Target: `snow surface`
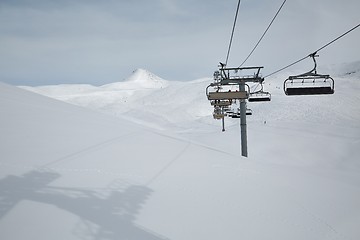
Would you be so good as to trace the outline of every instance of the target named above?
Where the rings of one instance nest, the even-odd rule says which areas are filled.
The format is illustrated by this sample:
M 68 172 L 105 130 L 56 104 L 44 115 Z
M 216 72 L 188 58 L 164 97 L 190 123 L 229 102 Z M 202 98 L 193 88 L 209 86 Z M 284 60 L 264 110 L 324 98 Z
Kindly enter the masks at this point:
M 248 117 L 249 158 L 239 157 L 239 121 L 232 119 L 226 119 L 227 132 L 221 133 L 221 122 L 212 119 L 212 109 L 203 92 L 212 79 L 201 79 L 189 82 L 166 81 L 143 69 L 137 70 L 125 81 L 98 87 L 87 85 L 65 85 L 22 88 L 52 97 L 43 96 L 15 87 L 0 83 L 1 138 L 0 144 L 0 239 L 222 239 L 359 239 L 360 205 L 360 108 L 358 64 L 342 67 L 346 72 L 337 71 L 335 95 L 323 96 L 288 97 L 283 94 L 282 83 L 285 75 L 266 80 L 265 90 L 272 92 L 272 101 L 268 103 L 248 103 L 254 114 Z

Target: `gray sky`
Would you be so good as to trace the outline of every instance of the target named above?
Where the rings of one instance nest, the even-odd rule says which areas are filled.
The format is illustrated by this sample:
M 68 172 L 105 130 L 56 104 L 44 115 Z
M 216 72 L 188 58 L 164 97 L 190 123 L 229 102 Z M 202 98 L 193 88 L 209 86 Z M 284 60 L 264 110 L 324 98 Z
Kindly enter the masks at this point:
M 16 85 L 38 85 L 68 83 L 87 83 L 97 85 L 124 80 L 135 68 L 145 68 L 165 79 L 172 80 L 191 80 L 211 76 L 220 61 L 225 61 L 237 0 L 216 1 L 212 0 L 127 0 L 0 0 L 0 81 Z M 360 0 L 288 0 L 267 34 L 246 65 L 263 65 L 265 75 L 303 57 L 327 43 L 359 23 Z M 237 66 L 243 61 L 262 34 L 281 4 L 284 0 L 242 0 L 237 27 L 228 66 Z M 319 66 L 360 60 L 360 27 L 353 32 L 322 51 L 318 60 Z M 295 67 L 307 69 L 313 67 L 310 59 Z

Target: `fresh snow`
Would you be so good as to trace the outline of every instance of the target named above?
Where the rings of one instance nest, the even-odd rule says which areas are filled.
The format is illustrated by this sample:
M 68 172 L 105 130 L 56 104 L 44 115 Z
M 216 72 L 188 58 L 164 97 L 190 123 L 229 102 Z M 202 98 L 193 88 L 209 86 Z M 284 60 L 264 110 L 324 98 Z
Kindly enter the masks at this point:
M 360 128 L 359 63 L 336 67 L 335 94 L 330 96 L 318 96 L 288 97 L 283 94 L 282 83 L 286 75 L 266 79 L 265 90 L 272 92 L 272 101 L 268 103 L 248 103 L 254 114 L 248 117 L 248 134 L 249 158 L 240 157 L 239 120 L 226 119 L 227 132 L 221 133 L 221 122 L 212 119 L 212 109 L 205 95 L 205 87 L 212 82 L 210 78 L 186 82 L 167 81 L 144 69 L 137 69 L 124 81 L 97 87 L 89 85 L 66 85 L 31 87 L 20 87 L 33 92 L 0 83 L 1 138 L 0 157 L 0 239 L 200 239 L 360 239 L 360 168 L 359 159 Z

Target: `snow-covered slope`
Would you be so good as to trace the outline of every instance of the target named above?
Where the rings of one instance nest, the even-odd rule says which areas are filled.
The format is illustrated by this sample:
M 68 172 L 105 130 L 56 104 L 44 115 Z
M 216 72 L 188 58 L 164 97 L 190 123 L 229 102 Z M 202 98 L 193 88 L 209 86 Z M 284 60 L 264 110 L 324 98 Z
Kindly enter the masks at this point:
M 144 102 L 142 99 L 151 93 L 165 88 L 169 85 L 168 81 L 162 79 L 149 71 L 142 69 L 136 69 L 126 80 L 97 87 L 95 86 L 81 84 L 65 85 L 57 85 L 33 87 L 22 86 L 23 89 L 29 90 L 50 97 L 77 105 L 86 107 L 108 113 L 117 116 L 121 115 L 126 112 L 134 109 L 134 105 L 140 106 Z
M 220 132 L 220 123 L 211 118 L 211 108 L 204 94 L 204 89 L 211 80 L 205 79 L 189 82 L 168 82 L 160 88 L 120 88 L 120 84 L 97 87 L 80 85 L 66 86 L 51 86 L 45 92 L 60 93 L 54 97 L 115 115 L 119 118 L 61 102 L 0 83 L 1 136 L 0 141 L 0 239 L 211 239 L 358 239 L 360 235 L 358 224 L 360 220 L 360 166 L 358 161 L 360 140 L 359 84 L 354 77 L 336 78 L 336 92 L 333 96 L 285 97 L 282 92 L 282 77 L 267 80 L 266 90 L 274 95 L 270 103 L 248 104 L 255 114 L 248 119 L 249 158 L 239 157 L 239 121 L 227 120 L 227 132 Z M 36 92 L 45 88 L 32 88 Z M 64 88 L 72 89 L 70 95 Z

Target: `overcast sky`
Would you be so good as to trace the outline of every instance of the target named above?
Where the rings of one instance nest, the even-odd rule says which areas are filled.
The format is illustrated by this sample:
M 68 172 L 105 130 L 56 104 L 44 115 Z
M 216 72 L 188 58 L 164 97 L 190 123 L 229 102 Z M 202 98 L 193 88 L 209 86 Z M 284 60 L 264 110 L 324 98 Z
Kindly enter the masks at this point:
M 219 61 L 225 61 L 227 49 L 236 8 L 237 0 L 102 0 L 0 0 L 0 81 L 6 82 L 16 85 L 40 85 L 66 83 L 85 83 L 100 85 L 125 79 L 135 68 L 144 68 L 168 80 L 192 80 L 204 77 L 210 77 L 216 69 Z M 246 65 L 264 66 L 265 75 L 301 58 L 324 45 L 351 28 L 360 23 L 360 0 L 288 0 L 267 34 Z M 262 34 L 284 0 L 242 0 L 237 27 L 228 66 L 237 66 L 243 61 Z M 360 27 L 353 32 L 322 51 L 318 60 L 319 66 L 360 60 Z M 300 63 L 297 68 L 312 68 L 311 61 Z

